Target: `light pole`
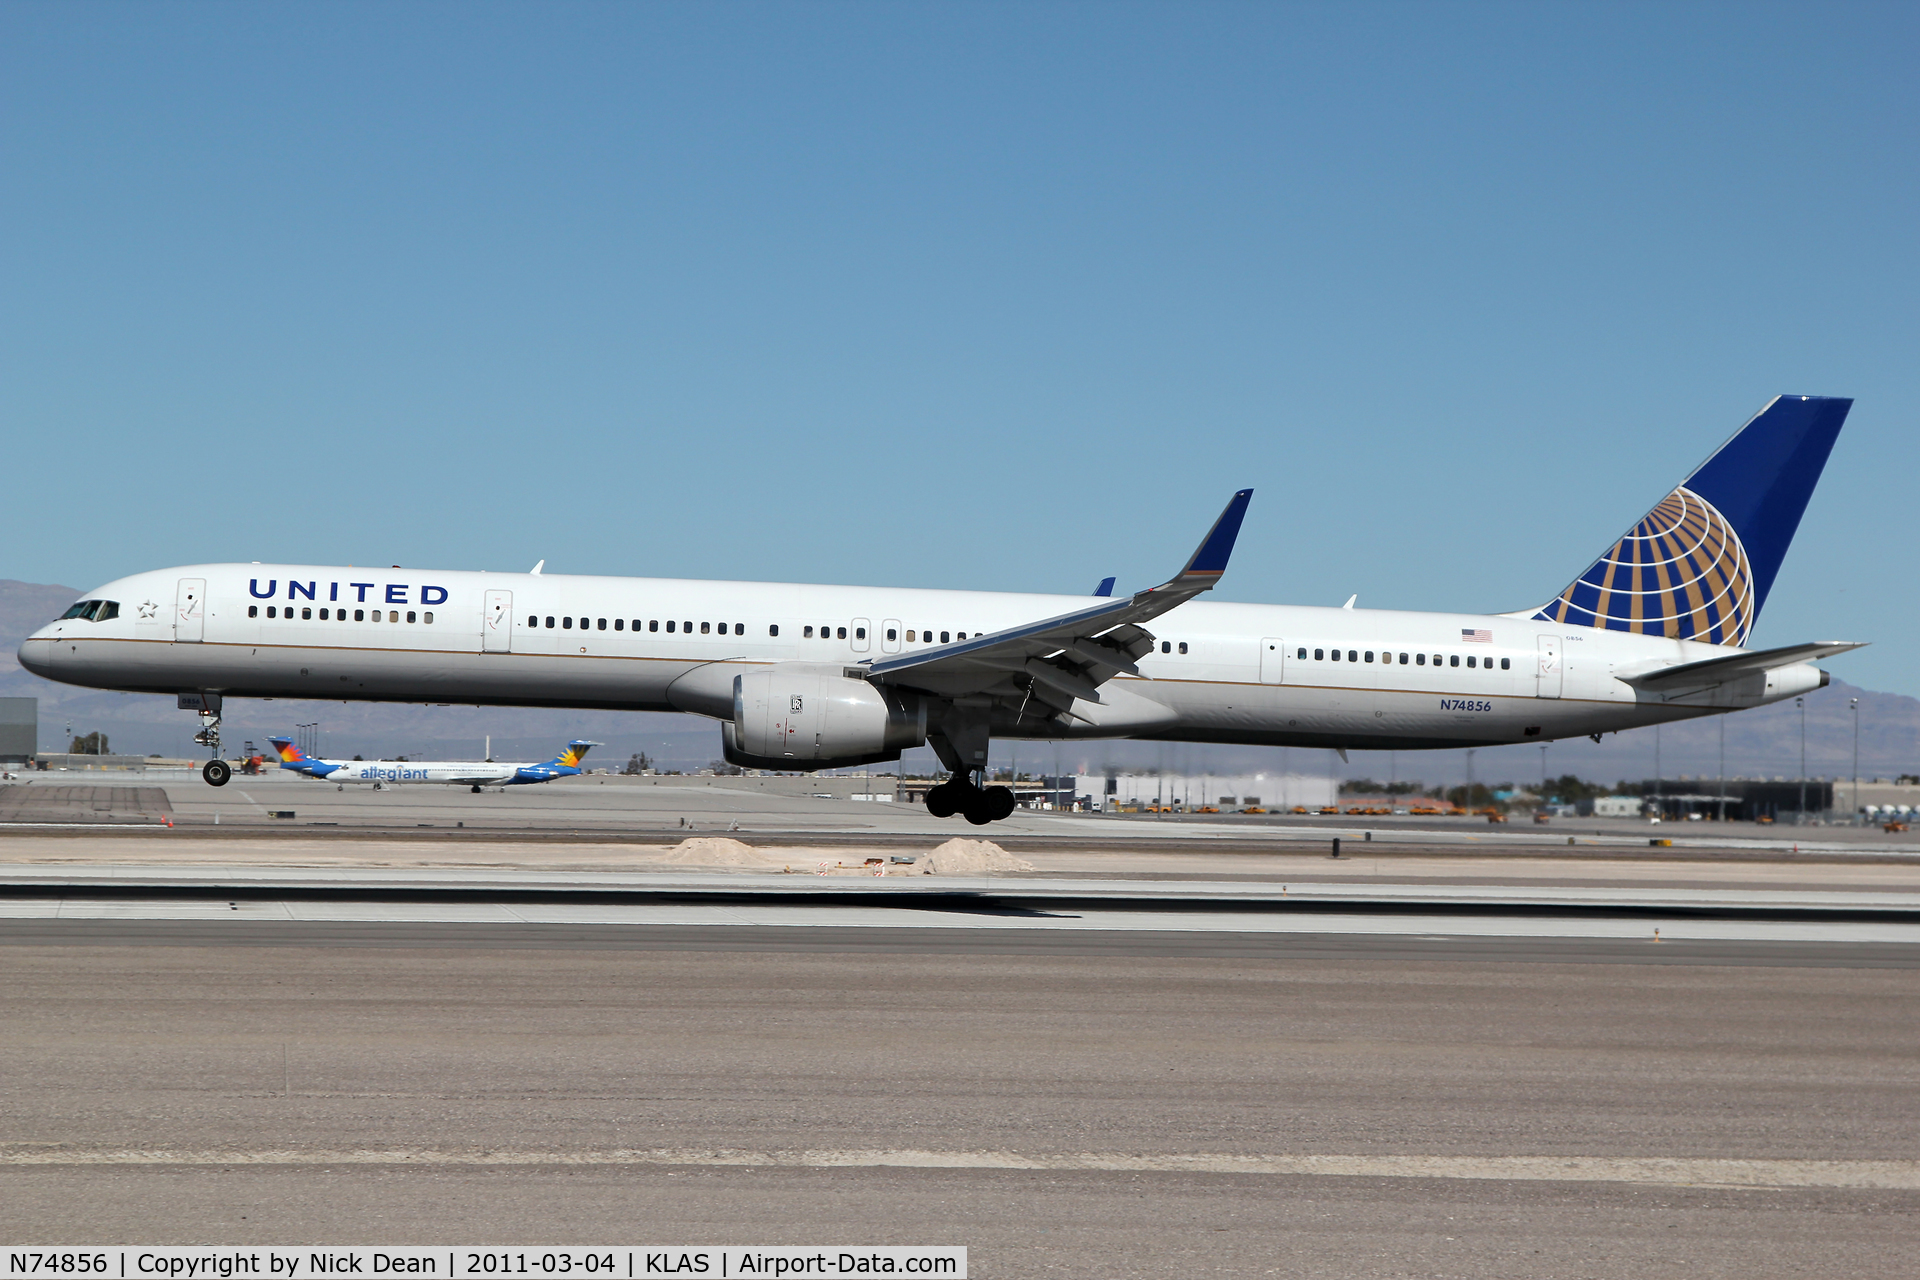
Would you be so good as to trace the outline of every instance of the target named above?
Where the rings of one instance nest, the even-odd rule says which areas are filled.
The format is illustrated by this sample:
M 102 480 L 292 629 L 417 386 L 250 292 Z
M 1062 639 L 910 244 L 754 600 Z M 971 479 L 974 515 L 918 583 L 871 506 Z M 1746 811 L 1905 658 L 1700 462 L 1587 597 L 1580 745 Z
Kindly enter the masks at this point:
M 1800 798 L 1797 825 L 1804 825 L 1806 810 L 1806 750 L 1804 697 L 1796 697 L 1796 704 L 1800 713 Z
M 1860 811 L 1858 792 L 1858 785 L 1859 770 L 1858 766 L 1859 744 L 1859 699 L 1854 697 L 1850 699 L 1850 709 L 1853 714 L 1853 761 L 1852 772 L 1851 805 L 1856 814 Z

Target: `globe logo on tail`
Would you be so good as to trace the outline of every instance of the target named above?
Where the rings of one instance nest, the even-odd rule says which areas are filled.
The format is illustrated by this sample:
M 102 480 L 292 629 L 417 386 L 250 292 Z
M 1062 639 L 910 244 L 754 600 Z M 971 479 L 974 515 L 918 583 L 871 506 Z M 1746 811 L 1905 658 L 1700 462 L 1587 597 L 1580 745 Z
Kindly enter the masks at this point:
M 1712 504 L 1684 486 L 1674 490 L 1573 583 L 1534 616 L 1540 620 L 1743 647 L 1755 614 L 1752 570 L 1745 550 L 1730 523 Z

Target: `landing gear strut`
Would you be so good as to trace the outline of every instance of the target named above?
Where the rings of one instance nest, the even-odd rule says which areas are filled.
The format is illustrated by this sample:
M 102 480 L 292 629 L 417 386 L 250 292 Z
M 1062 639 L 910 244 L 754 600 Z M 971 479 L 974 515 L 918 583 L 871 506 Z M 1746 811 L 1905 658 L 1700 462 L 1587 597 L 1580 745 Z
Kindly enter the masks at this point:
M 933 817 L 944 818 L 959 813 L 974 825 L 983 825 L 1009 817 L 1016 807 L 1016 799 L 1011 789 L 1001 786 L 979 788 L 970 773 L 956 772 L 948 781 L 930 789 L 926 797 L 926 807 Z
M 216 694 L 180 695 L 180 706 L 197 710 L 202 727 L 193 737 L 193 742 L 208 747 L 212 757 L 202 768 L 203 779 L 211 786 L 218 787 L 226 785 L 232 774 L 231 766 L 221 757 L 220 749 L 221 697 Z

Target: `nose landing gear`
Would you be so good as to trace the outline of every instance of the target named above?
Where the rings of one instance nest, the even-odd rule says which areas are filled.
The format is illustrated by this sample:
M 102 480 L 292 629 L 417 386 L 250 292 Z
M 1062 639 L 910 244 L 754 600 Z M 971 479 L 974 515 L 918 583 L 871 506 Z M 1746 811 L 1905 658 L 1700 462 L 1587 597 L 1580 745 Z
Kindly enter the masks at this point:
M 926 806 L 932 817 L 943 818 L 959 814 L 974 826 L 985 825 L 1009 817 L 1016 807 L 1016 800 L 1011 788 L 996 786 L 981 789 L 968 774 L 956 773 L 948 781 L 930 789 L 926 797 Z
M 232 768 L 220 755 L 221 695 L 213 693 L 198 694 L 180 694 L 178 702 L 179 708 L 197 710 L 202 728 L 192 737 L 194 743 L 208 747 L 212 758 L 202 767 L 202 776 L 209 785 L 216 787 L 225 786 L 232 776 Z

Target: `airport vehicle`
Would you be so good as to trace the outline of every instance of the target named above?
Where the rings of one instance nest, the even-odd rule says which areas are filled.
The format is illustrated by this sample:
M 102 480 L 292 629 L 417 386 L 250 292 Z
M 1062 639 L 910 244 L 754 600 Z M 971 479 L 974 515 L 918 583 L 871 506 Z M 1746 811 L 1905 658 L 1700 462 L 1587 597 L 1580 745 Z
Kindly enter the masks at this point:
M 560 777 L 579 776 L 581 763 L 590 748 L 598 744 L 583 740 L 573 740 L 563 752 L 547 762 L 505 763 L 491 761 L 475 762 L 343 761 L 311 758 L 288 738 L 270 736 L 269 741 L 280 756 L 282 768 L 339 784 L 369 784 L 377 788 L 407 784 L 465 785 L 477 794 L 484 787 L 544 783 Z
M 952 775 L 925 797 L 930 812 L 983 824 L 1012 813 L 1012 791 L 981 785 L 992 736 L 1048 740 L 1101 737 L 1353 749 L 1459 748 L 1587 736 L 1770 704 L 1825 684 L 1816 661 L 1860 646 L 1833 640 L 1751 651 L 1746 643 L 1852 401 L 1843 398 L 1777 397 L 1552 599 L 1537 608 L 1485 615 L 1200 602 L 1225 571 L 1252 493 L 1237 492 L 1184 568 L 1162 585 L 1123 596 L 1076 596 L 559 575 L 262 564 L 207 564 L 140 573 L 102 586 L 21 644 L 21 665 L 49 679 L 93 687 L 178 695 L 181 708 L 198 711 L 215 757 L 223 698 L 274 697 L 681 711 L 719 720 L 725 758 L 744 767 L 808 770 L 894 760 L 906 749 L 929 744 Z

